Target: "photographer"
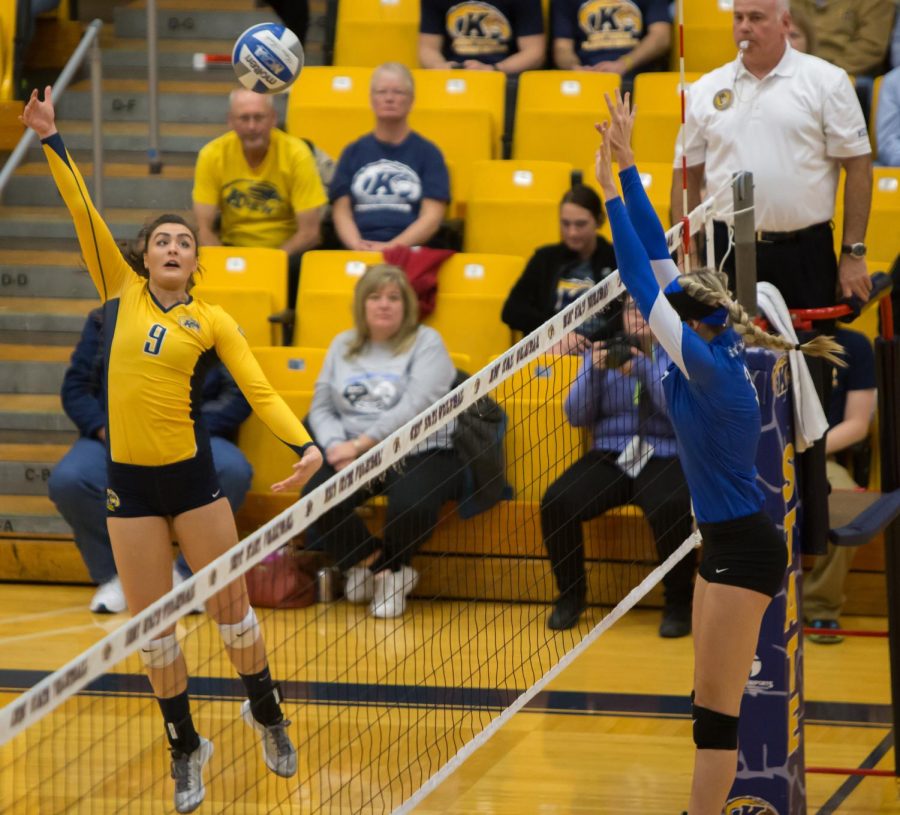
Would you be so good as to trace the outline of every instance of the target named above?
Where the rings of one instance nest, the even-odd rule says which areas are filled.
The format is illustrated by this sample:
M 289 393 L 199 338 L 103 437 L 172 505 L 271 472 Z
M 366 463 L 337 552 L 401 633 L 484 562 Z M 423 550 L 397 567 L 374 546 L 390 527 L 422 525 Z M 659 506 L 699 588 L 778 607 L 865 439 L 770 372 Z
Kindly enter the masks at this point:
M 671 360 L 655 341 L 634 302 L 629 299 L 623 307 L 625 334 L 588 348 L 564 406 L 571 425 L 592 428 L 592 449 L 565 471 L 548 489 L 541 502 L 541 528 L 560 593 L 547 623 L 551 629 L 567 629 L 576 625 L 587 604 L 582 524 L 615 507 L 633 504 L 641 508 L 654 535 L 659 561 L 664 560 L 691 532 L 690 497 L 676 452 L 675 435 L 666 413 L 661 379 Z M 659 631 L 661 637 L 684 637 L 691 632 L 691 603 L 695 553 L 691 553 L 664 577 L 665 607 Z

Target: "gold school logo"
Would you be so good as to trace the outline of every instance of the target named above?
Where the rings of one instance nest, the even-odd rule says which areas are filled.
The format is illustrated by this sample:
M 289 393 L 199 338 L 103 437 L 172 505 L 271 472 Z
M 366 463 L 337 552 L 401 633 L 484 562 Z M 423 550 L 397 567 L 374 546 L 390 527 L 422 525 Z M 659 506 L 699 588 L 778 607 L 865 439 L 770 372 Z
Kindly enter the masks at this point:
M 106 504 L 107 511 L 114 512 L 120 505 L 120 500 L 117 494 L 111 489 L 107 487 L 106 493 L 107 497 Z
M 725 809 L 725 815 L 778 815 L 776 808 L 766 800 L 753 796 L 740 796 L 729 800 L 726 804 Z
M 785 354 L 777 359 L 772 371 L 772 389 L 775 397 L 780 397 L 786 394 L 790 386 L 791 378 L 788 356 Z
M 191 329 L 196 331 L 200 331 L 201 327 L 198 321 L 191 317 L 184 316 L 180 317 L 178 321 L 181 326 L 186 329 Z
M 453 42 L 454 51 L 458 54 L 465 56 L 505 53 L 512 38 L 512 27 L 505 15 L 491 4 L 484 2 L 464 2 L 451 7 L 446 16 L 446 32 Z
M 578 24 L 586 39 L 582 46 L 583 50 L 601 50 L 633 47 L 643 34 L 643 16 L 638 6 L 629 0 L 589 0 L 580 6 L 578 13 Z

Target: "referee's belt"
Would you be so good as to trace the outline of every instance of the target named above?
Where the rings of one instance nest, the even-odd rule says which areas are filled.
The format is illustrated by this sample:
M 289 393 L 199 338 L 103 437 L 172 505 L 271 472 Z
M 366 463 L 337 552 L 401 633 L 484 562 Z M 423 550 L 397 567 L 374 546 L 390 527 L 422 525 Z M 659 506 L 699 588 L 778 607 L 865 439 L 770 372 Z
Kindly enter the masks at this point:
M 822 229 L 824 227 L 830 228 L 830 222 L 821 222 L 798 230 L 782 232 L 770 231 L 756 231 L 755 236 L 757 242 L 772 243 L 781 243 L 795 241 L 799 239 L 806 234 Z

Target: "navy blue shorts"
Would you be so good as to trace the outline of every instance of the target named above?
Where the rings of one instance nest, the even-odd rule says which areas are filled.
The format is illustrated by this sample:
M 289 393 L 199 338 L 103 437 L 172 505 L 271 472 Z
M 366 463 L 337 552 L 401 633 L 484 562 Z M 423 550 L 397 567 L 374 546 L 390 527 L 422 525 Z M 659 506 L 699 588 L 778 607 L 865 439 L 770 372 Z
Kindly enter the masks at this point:
M 124 464 L 108 461 L 107 517 L 126 518 L 155 516 L 172 517 L 215 501 L 223 497 L 211 455 L 207 452 L 193 458 L 172 464 L 159 466 L 144 466 Z
M 753 590 L 773 598 L 778 593 L 783 581 L 788 560 L 785 538 L 768 515 L 761 511 L 752 515 L 727 521 L 714 523 L 700 523 L 699 528 L 703 538 L 703 550 L 699 573 L 708 582 L 732 585 Z

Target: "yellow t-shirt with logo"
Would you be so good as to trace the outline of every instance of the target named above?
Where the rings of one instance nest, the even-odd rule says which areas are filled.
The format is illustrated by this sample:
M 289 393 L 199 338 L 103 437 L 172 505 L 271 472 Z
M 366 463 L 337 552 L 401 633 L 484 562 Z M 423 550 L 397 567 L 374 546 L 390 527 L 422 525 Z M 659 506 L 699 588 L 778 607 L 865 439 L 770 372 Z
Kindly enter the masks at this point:
M 107 439 L 112 462 L 145 466 L 161 466 L 193 458 L 207 438 L 195 421 L 200 414 L 199 393 L 208 368 L 219 360 L 226 366 L 249 403 L 274 434 L 299 454 L 311 440 L 303 425 L 269 383 L 235 320 L 219 306 L 193 299 L 164 308 L 153 295 L 146 279 L 138 275 L 127 263 L 105 223 L 92 204 L 81 175 L 58 134 L 44 141 L 44 152 L 58 188 L 72 216 L 87 269 L 103 301 L 106 350 Z
M 305 142 L 277 129 L 272 129 L 269 149 L 262 164 L 252 169 L 245 158 L 240 140 L 235 132 L 231 131 L 205 145 L 200 151 L 196 165 L 193 195 L 194 202 L 217 207 L 221 214 L 220 238 L 223 244 L 238 246 L 280 247 L 297 230 L 296 213 L 326 205 L 327 198 L 320 179 L 314 157 Z

